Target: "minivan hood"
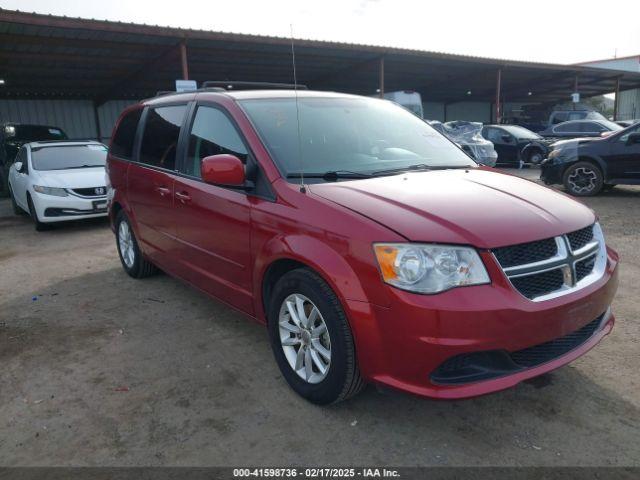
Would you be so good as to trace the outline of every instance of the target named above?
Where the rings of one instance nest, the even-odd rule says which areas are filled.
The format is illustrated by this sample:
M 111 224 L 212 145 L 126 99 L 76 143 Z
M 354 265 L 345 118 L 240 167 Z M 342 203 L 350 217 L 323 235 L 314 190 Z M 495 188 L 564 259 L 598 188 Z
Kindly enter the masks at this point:
M 604 137 L 580 137 L 582 138 L 577 138 L 555 141 L 551 146 L 555 148 L 561 147 L 565 148 L 569 146 L 577 146 L 582 144 L 589 143 L 596 141 L 601 141 Z
M 544 239 L 577 230 L 595 222 L 595 216 L 590 209 L 565 195 L 524 179 L 482 168 L 418 172 L 361 180 L 333 183 L 315 184 L 308 186 L 312 193 L 359 213 L 389 228 L 411 241 L 440 243 L 469 244 L 481 248 L 492 248 Z
M 85 188 L 102 186 L 106 186 L 105 167 L 91 167 L 89 168 L 83 168 L 63 170 L 43 170 L 37 171 L 38 182 L 45 186 L 64 188 Z

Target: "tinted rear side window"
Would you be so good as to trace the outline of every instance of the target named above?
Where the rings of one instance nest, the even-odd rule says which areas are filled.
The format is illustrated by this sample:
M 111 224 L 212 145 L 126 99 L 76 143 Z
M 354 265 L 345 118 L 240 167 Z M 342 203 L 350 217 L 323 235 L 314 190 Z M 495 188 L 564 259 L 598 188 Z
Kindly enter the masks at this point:
M 186 111 L 186 105 L 176 105 L 149 109 L 146 119 L 145 126 L 140 153 L 140 162 L 150 165 L 172 170 L 175 170 L 175 163 L 177 146 L 180 130 Z
M 113 137 L 110 149 L 111 154 L 121 158 L 128 159 L 132 158 L 135 135 L 142 111 L 141 109 L 137 109 L 126 114 L 122 119 Z

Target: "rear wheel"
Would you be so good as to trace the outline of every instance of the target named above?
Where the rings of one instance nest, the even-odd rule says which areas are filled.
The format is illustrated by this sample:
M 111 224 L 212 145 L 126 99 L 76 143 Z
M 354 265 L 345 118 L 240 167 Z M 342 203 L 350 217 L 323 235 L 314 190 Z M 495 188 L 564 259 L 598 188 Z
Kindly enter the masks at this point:
M 122 209 L 117 215 L 116 220 L 116 240 L 119 256 L 123 267 L 127 274 L 134 278 L 143 278 L 151 275 L 156 272 L 156 267 L 144 258 L 138 244 L 129 220 L 125 213 Z
M 570 166 L 566 171 L 563 177 L 563 182 L 566 189 L 569 193 L 575 196 L 592 196 L 598 194 L 602 189 L 604 183 L 602 173 L 596 165 L 587 161 L 582 161 Z
M 34 224 L 36 231 L 44 231 L 49 229 L 50 225 L 46 223 L 40 221 L 32 199 L 30 195 L 27 195 L 27 201 L 29 210 L 29 214 Z
M 303 268 L 294 270 L 284 275 L 273 288 L 268 315 L 269 331 L 272 348 L 282 374 L 293 390 L 306 399 L 317 404 L 329 404 L 344 400 L 356 394 L 362 389 L 364 384 L 358 368 L 352 333 L 341 304 L 332 289 L 316 273 Z

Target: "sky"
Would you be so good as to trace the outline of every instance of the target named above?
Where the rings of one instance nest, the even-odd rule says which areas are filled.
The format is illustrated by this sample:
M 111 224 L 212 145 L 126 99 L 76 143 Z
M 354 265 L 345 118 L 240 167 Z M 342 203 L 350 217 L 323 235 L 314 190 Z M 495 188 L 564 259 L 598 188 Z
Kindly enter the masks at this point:
M 417 49 L 498 58 L 555 63 L 571 63 L 640 54 L 640 0 L 610 0 L 606 2 L 563 0 L 478 1 L 458 0 L 417 1 L 411 0 L 211 0 L 207 1 L 185 0 L 176 1 L 146 0 L 0 0 L 1 8 L 43 13 L 198 29 L 289 37 L 292 24 L 294 37 Z

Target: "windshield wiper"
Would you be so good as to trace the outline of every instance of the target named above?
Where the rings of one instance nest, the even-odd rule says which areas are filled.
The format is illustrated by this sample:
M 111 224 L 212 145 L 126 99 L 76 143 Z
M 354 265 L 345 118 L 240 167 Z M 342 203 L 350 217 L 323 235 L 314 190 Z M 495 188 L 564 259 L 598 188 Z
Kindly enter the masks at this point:
M 304 173 L 298 172 L 294 173 L 290 173 L 285 176 L 288 178 L 321 178 L 328 181 L 335 181 L 339 179 L 369 178 L 373 175 L 367 173 L 350 171 L 346 170 L 338 170 L 336 171 L 329 171 L 322 173 Z
M 392 174 L 409 172 L 416 171 L 444 170 L 449 169 L 465 169 L 473 167 L 473 165 L 436 165 L 418 164 L 393 169 L 381 170 L 372 172 L 372 176 L 382 176 Z
M 371 175 L 376 176 L 381 176 L 389 174 L 400 173 L 411 171 L 426 170 L 430 170 L 434 168 L 426 164 L 415 164 L 412 165 L 390 169 L 381 170 L 373 171 Z
M 88 165 L 84 164 L 86 165 L 74 166 L 72 166 L 64 168 L 58 169 L 56 170 L 78 169 L 83 168 L 91 168 L 100 167 L 104 165 Z

